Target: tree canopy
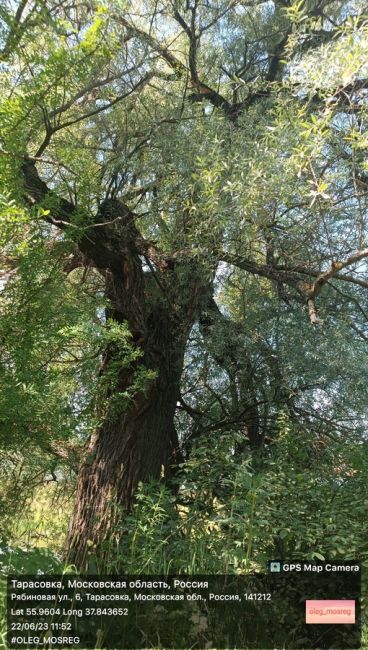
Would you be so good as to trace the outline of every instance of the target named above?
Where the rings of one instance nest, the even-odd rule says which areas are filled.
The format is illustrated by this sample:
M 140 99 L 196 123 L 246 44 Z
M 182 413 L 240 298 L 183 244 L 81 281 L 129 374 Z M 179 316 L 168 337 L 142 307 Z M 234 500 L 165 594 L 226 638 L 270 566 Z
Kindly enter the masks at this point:
M 368 177 L 367 147 L 368 25 L 364 3 L 333 0 L 154 0 L 64 1 L 10 0 L 1 4 L 0 292 L 0 460 L 6 480 L 0 496 L 4 543 L 15 539 L 13 515 L 41 487 L 53 482 L 66 488 L 66 503 L 75 498 L 67 538 L 67 557 L 80 568 L 102 562 L 111 539 L 118 540 L 129 567 L 159 570 L 167 562 L 184 571 L 195 543 L 201 571 L 244 570 L 262 566 L 275 549 L 286 556 L 368 558 L 365 517 L 366 504 L 368 375 L 365 359 L 368 336 L 367 217 Z M 205 554 L 210 529 L 217 531 Z M 61 553 L 61 538 L 49 547 Z

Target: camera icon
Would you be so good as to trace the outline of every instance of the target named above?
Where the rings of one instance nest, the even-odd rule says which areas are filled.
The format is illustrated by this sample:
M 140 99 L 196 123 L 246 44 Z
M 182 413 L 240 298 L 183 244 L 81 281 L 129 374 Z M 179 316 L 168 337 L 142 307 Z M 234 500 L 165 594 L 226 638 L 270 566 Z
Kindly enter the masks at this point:
M 270 562 L 270 572 L 280 572 L 281 570 L 281 563 L 279 562 Z

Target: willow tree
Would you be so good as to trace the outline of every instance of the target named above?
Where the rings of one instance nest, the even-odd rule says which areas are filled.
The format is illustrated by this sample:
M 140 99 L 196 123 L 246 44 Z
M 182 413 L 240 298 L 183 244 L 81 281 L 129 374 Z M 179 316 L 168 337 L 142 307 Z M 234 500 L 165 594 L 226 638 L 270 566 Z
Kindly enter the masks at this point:
M 194 439 L 205 429 L 206 414 L 182 396 L 187 378 L 184 362 L 195 332 L 204 353 L 222 370 L 232 407 L 206 428 L 217 432 L 234 425 L 244 434 L 244 445 L 256 450 L 273 440 L 270 414 L 287 405 L 299 418 L 312 416 L 294 398 L 317 386 L 292 383 L 278 353 L 280 343 L 272 326 L 263 340 L 252 326 L 252 305 L 267 305 L 281 323 L 299 322 L 300 341 L 293 340 L 301 355 L 306 337 L 327 355 L 332 329 L 338 328 L 339 319 L 359 344 L 366 342 L 365 280 L 367 171 L 364 156 L 365 147 L 367 30 L 360 3 L 320 0 L 302 3 L 250 1 L 109 2 L 106 6 L 93 2 L 35 2 L 21 2 L 15 13 L 5 8 L 2 36 L 3 84 L 2 185 L 34 219 L 43 219 L 49 238 L 69 242 L 59 265 L 65 278 L 77 266 L 98 277 L 106 298 L 106 328 L 129 327 L 130 353 L 128 362 L 115 339 L 106 344 L 96 374 L 107 386 L 97 425 L 85 443 L 78 475 L 76 500 L 68 537 L 69 558 L 85 567 L 90 549 L 96 552 L 111 535 L 117 511 L 128 511 L 138 484 L 154 477 L 170 481 L 176 466 L 188 457 Z M 179 408 L 193 418 L 194 426 L 186 441 L 176 432 L 175 415 Z M 232 301 L 231 281 L 236 284 L 237 307 Z M 324 425 L 328 436 L 333 421 L 327 419 Z

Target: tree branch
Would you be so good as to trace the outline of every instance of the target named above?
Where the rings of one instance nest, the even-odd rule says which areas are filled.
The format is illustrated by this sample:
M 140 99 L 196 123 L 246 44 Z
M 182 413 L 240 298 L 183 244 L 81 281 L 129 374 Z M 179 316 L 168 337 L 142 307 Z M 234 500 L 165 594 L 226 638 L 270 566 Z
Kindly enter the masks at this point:
M 142 78 L 128 91 L 119 95 L 113 100 L 106 104 L 68 121 L 57 125 L 53 127 L 48 127 L 46 131 L 46 135 L 44 140 L 37 152 L 35 158 L 40 157 L 50 143 L 52 135 L 63 129 L 74 125 L 106 110 L 119 103 L 136 91 L 145 86 L 156 74 L 154 71 L 150 71 Z
M 332 261 L 330 268 L 323 272 L 319 272 L 314 268 L 310 268 L 299 265 L 292 267 L 288 267 L 284 265 L 279 265 L 259 264 L 242 256 L 222 251 L 217 251 L 218 256 L 221 261 L 225 262 L 247 271 L 252 274 L 267 278 L 272 281 L 285 284 L 296 290 L 306 301 L 311 324 L 315 324 L 320 323 L 316 307 L 315 299 L 320 293 L 323 287 L 332 279 L 353 283 L 368 288 L 368 282 L 350 275 L 340 274 L 339 271 L 360 261 L 368 257 L 368 248 L 356 252 L 344 260 L 339 262 Z M 308 275 L 317 278 L 312 284 L 301 280 L 300 274 Z
M 231 105 L 223 96 L 203 82 L 199 80 L 193 62 L 188 67 L 184 64 L 169 50 L 168 46 L 161 44 L 155 37 L 141 29 L 130 23 L 125 17 L 114 15 L 115 20 L 120 23 L 132 34 L 146 43 L 149 47 L 160 55 L 177 74 L 180 78 L 182 76 L 189 77 L 190 83 L 195 92 L 190 97 L 192 101 L 199 102 L 206 98 L 209 101 L 215 106 L 223 109 L 231 119 Z M 185 30 L 188 35 L 188 29 L 192 38 L 196 38 L 189 26 L 185 23 L 186 27 Z
M 29 0 L 21 0 L 15 14 L 11 19 L 10 29 L 4 46 L 0 52 L 0 61 L 5 61 L 11 54 L 19 44 L 27 27 L 31 27 L 36 25 L 36 21 L 31 21 L 31 18 L 36 9 L 36 5 L 32 8 L 22 23 L 21 20 Z

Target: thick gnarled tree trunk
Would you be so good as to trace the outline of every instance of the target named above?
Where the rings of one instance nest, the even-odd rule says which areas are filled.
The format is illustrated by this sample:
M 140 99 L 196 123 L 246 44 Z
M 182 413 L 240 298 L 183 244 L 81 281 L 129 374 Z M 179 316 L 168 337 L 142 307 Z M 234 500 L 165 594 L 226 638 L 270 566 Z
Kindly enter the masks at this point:
M 132 336 L 132 344 L 141 352 L 136 367 L 127 367 L 112 346 L 106 351 L 103 371 L 108 375 L 112 363 L 116 374 L 107 398 L 124 393 L 133 387 L 138 364 L 154 375 L 145 388 L 132 395 L 127 407 L 117 413 L 116 405 L 107 408 L 103 421 L 88 441 L 78 475 L 76 500 L 68 531 L 67 544 L 68 560 L 81 569 L 87 569 L 90 555 L 97 555 L 103 564 L 104 549 L 114 537 L 114 526 L 118 515 L 128 510 L 139 482 L 170 476 L 171 468 L 181 458 L 174 423 L 175 408 L 180 394 L 180 382 L 187 339 L 211 280 L 204 280 L 195 262 L 187 275 L 181 273 L 180 260 L 166 257 L 150 242 L 144 239 L 135 224 L 134 216 L 123 203 L 111 199 L 103 202 L 93 222 L 75 242 L 86 260 L 97 268 L 105 279 L 105 291 L 109 304 L 106 317 L 120 323 L 127 323 Z M 39 176 L 34 162 L 26 159 L 23 166 L 23 172 L 28 201 L 53 207 L 46 219 L 63 230 L 68 227 L 76 210 L 73 204 L 55 195 Z M 143 259 L 148 267 L 144 272 Z
M 174 423 L 174 414 L 180 391 L 180 383 L 186 340 L 178 331 L 176 323 L 171 321 L 164 310 L 154 329 L 148 337 L 140 364 L 155 371 L 156 377 L 149 381 L 147 389 L 133 396 L 129 407 L 119 415 L 107 413 L 105 421 L 91 437 L 79 472 L 75 508 L 70 523 L 67 543 L 69 560 L 81 568 L 87 568 L 89 555 L 97 555 L 103 565 L 104 551 L 115 538 L 114 528 L 123 513 L 129 509 L 138 484 L 153 478 L 170 478 L 173 467 L 181 458 Z M 130 386 L 133 374 L 123 370 L 121 379 L 115 387 L 119 393 Z

